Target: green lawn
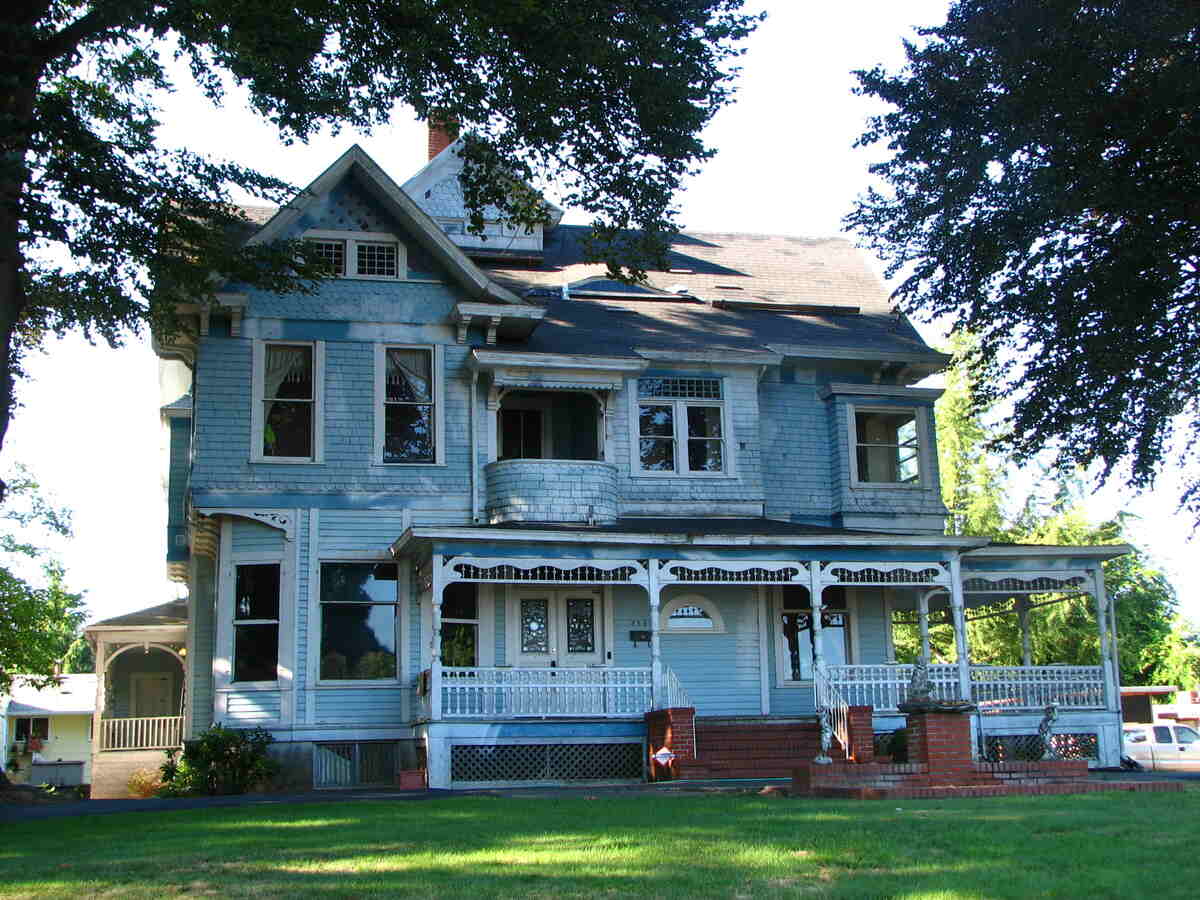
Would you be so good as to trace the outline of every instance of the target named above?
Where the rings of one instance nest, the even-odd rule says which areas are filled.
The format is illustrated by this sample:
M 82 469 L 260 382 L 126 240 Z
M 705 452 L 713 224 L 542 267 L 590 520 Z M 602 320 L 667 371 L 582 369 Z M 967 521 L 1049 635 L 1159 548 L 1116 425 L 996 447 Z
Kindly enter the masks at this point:
M 399 802 L 371 801 L 81 817 L 2 826 L 0 897 L 327 896 L 511 897 L 530 898 L 610 896 L 689 897 L 833 896 L 838 897 L 1197 897 L 1200 891 L 1200 792 L 1181 794 L 1106 794 L 973 800 L 849 802 L 721 794 L 604 794 L 541 798 L 453 797 Z

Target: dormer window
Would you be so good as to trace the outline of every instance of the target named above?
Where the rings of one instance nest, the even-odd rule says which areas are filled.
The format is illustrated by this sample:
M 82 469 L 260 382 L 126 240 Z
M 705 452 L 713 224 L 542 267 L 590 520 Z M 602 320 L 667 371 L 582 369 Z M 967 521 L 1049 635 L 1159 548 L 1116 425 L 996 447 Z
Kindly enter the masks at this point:
M 398 279 L 407 277 L 407 267 L 405 247 L 395 236 L 387 233 L 319 231 L 313 230 L 304 233 L 304 239 L 313 245 L 321 259 L 327 263 L 329 272 L 333 277 L 368 279 Z

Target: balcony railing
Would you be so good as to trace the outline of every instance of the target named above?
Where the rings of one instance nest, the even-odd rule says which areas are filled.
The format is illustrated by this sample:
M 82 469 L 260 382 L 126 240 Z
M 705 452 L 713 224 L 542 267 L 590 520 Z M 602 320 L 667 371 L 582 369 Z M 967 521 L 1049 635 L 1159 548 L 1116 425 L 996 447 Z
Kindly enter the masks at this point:
M 99 750 L 136 750 L 169 749 L 182 746 L 183 716 L 162 716 L 158 717 L 104 718 L 101 722 Z
M 1040 711 L 1052 703 L 1063 709 L 1105 709 L 1104 673 L 1101 666 L 974 666 L 970 668 L 972 701 L 985 713 Z M 912 665 L 848 665 L 827 667 L 829 681 L 837 687 L 850 705 L 874 707 L 878 711 L 894 711 L 907 696 L 913 670 Z M 958 670 L 956 665 L 939 664 L 928 666 L 933 697 L 949 700 L 961 699 Z
M 636 717 L 652 709 L 652 677 L 650 668 L 544 668 L 456 667 L 442 666 L 440 681 L 440 719 L 559 717 Z M 418 691 L 423 716 L 433 718 L 433 691 L 439 690 L 438 681 L 428 669 L 422 676 Z

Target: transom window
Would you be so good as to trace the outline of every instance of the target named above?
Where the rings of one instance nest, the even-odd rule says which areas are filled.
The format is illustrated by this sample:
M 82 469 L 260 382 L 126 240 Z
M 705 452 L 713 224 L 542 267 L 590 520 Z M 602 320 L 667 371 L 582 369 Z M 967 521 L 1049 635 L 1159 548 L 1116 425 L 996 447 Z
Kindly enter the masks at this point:
M 722 383 L 718 378 L 646 378 L 638 380 L 638 459 L 640 471 L 650 473 L 713 474 L 727 471 Z
M 666 632 L 694 634 L 706 634 L 723 633 L 725 629 L 723 618 L 714 603 L 706 598 L 696 594 L 689 594 L 673 599 L 665 605 L 661 613 L 661 629 Z
M 266 344 L 265 349 L 261 401 L 263 412 L 262 417 L 261 456 L 291 459 L 312 459 L 314 455 L 314 349 L 312 345 Z
M 861 483 L 919 485 L 921 481 L 919 435 L 917 412 L 912 409 L 856 409 L 854 413 L 855 457 L 857 481 Z
M 437 458 L 435 358 L 434 348 L 384 347 L 382 405 L 382 463 L 435 463 Z
M 280 564 L 236 565 L 233 619 L 234 641 L 232 681 L 239 682 L 275 681 L 277 677 L 279 648 Z
M 322 563 L 320 575 L 321 633 L 320 660 L 320 679 L 341 681 L 394 680 L 397 676 L 397 565 L 390 563 Z

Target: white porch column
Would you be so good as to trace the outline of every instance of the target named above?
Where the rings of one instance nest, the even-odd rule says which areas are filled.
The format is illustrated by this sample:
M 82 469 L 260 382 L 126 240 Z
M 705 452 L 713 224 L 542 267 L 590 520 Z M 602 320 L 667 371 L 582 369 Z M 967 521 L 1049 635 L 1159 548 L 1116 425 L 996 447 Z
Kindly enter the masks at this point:
M 1029 597 L 1022 596 L 1017 599 L 1017 610 L 1021 634 L 1022 656 L 1022 665 L 1027 668 L 1032 666 L 1032 650 L 1030 624 L 1029 616 L 1030 612 Z
M 1106 709 L 1115 712 L 1120 712 L 1119 669 L 1119 659 L 1113 652 L 1115 644 L 1115 620 L 1112 624 L 1110 642 L 1110 604 L 1107 596 L 1102 565 L 1097 565 L 1092 571 L 1094 586 L 1093 595 L 1096 608 L 1097 621 L 1100 634 L 1100 655 L 1101 665 L 1104 675 L 1106 703 Z
M 92 749 L 93 753 L 102 749 L 102 727 L 103 712 L 106 702 L 106 673 L 108 658 L 107 644 L 103 640 L 98 638 L 95 649 L 95 668 L 97 679 L 95 701 L 95 708 L 93 713 L 92 734 Z
M 931 653 L 929 629 L 929 601 L 933 592 L 921 590 L 918 596 L 918 614 L 920 641 L 920 656 L 924 658 L 927 664 L 931 659 Z
M 665 703 L 660 641 L 660 613 L 661 589 L 658 581 L 659 559 L 647 559 L 647 587 L 651 637 L 651 709 L 661 709 Z
M 821 614 L 822 596 L 822 587 L 820 577 L 820 560 L 810 560 L 809 564 L 810 568 L 810 600 L 813 655 L 814 683 L 824 677 L 824 660 L 821 640 L 822 620 Z
M 950 596 L 956 643 L 957 659 L 961 698 L 968 701 L 972 699 L 972 687 L 971 682 L 968 641 L 965 616 L 965 604 L 962 583 L 960 559 L 956 556 L 950 560 L 951 588 Z
M 442 671 L 441 652 L 442 606 L 445 581 L 442 561 L 439 554 L 435 553 L 431 559 L 432 611 L 431 620 L 430 677 L 430 717 L 432 721 L 440 721 L 442 712 Z

